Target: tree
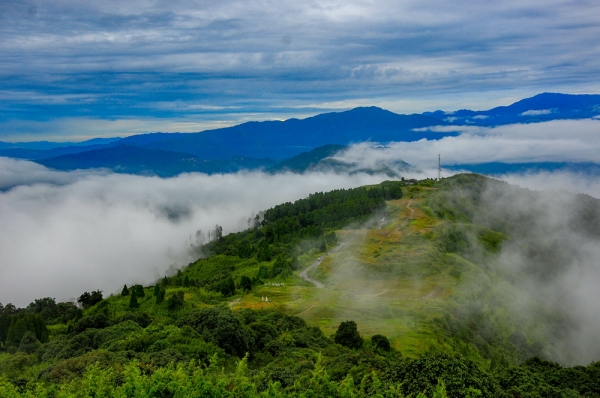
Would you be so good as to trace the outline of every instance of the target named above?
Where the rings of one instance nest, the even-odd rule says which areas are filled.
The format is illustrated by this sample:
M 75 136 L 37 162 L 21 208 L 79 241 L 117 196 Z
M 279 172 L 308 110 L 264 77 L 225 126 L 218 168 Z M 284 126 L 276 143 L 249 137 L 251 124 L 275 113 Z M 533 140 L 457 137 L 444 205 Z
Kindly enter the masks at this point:
M 219 240 L 222 239 L 223 235 L 223 228 L 217 224 L 216 223 L 214 234 L 215 240 Z
M 175 311 L 183 307 L 184 303 L 184 293 L 183 291 L 179 291 L 175 293 L 167 300 L 167 309 L 170 311 Z
M 131 295 L 130 298 L 129 307 L 132 309 L 139 308 L 139 304 L 137 298 L 137 293 L 136 289 L 132 289 Z
M 95 291 L 91 292 L 93 293 L 85 292 L 78 298 L 77 302 L 81 304 L 84 309 L 90 308 L 99 302 L 103 300 L 102 292 L 99 290 Z
M 9 328 L 6 340 L 6 346 L 18 346 L 26 332 L 28 332 L 27 326 L 24 317 L 13 317 L 10 328 Z
M 388 352 L 391 350 L 391 346 L 389 341 L 387 337 L 379 334 L 377 334 L 372 336 L 371 340 L 372 346 L 376 349 L 377 349 Z
M 183 281 L 183 286 L 186 287 L 186 288 L 190 286 L 190 281 L 188 276 L 186 275 Z
M 137 297 L 141 298 L 145 297 L 145 293 L 144 289 L 142 285 L 135 285 L 134 288 L 136 292 Z
M 335 338 L 334 339 L 335 343 L 351 348 L 357 349 L 361 347 L 363 343 L 363 339 L 358 332 L 357 328 L 357 324 L 353 321 L 343 321 L 339 326 L 335 334 Z
M 160 291 L 161 289 L 159 284 L 156 284 L 154 287 L 153 292 L 153 296 L 156 297 L 160 294 Z
M 235 284 L 231 276 L 229 276 L 229 277 L 222 281 L 220 287 L 220 291 L 222 295 L 227 297 L 232 295 L 235 294 Z
M 27 331 L 22 338 L 20 342 L 18 351 L 23 352 L 30 354 L 34 352 L 42 345 L 36 338 L 35 334 L 29 331 Z
M 240 282 L 240 288 L 248 291 L 252 290 L 252 281 L 249 277 L 245 276 L 242 276 Z
M 126 284 L 125 284 L 122 290 L 121 295 L 122 296 L 128 296 L 130 293 L 128 288 Z
M 164 288 L 159 288 L 158 294 L 155 295 L 156 299 L 156 304 L 160 304 L 164 302 L 166 291 Z

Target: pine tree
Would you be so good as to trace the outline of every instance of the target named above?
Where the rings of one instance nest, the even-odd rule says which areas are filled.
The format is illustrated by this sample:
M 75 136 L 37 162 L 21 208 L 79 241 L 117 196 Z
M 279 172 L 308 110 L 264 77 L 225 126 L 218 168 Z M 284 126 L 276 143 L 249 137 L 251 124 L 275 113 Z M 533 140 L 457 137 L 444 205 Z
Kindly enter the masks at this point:
M 130 293 L 128 288 L 126 284 L 125 284 L 122 290 L 121 295 L 122 296 L 128 296 Z
M 137 297 L 141 298 L 145 297 L 145 293 L 144 289 L 142 285 L 136 285 L 135 288 Z
M 189 277 L 186 275 L 183 281 L 183 286 L 185 287 L 189 287 L 190 284 Z
M 139 306 L 139 302 L 138 304 L 136 289 L 132 289 L 131 295 L 130 298 L 129 307 L 132 309 L 138 308 Z
M 159 284 L 154 285 L 153 296 L 156 297 L 160 294 L 160 291 L 161 289 Z
M 159 288 L 159 291 L 157 295 L 156 296 L 156 303 L 159 304 L 163 303 L 165 298 L 166 292 L 167 291 L 163 288 Z

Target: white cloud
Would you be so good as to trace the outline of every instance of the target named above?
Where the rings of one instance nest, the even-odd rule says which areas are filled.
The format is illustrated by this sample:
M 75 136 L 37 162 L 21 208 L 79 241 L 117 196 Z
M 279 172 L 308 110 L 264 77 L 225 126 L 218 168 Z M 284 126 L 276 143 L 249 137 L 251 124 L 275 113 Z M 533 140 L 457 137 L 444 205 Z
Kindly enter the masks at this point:
M 384 161 L 391 162 L 400 159 L 420 168 L 433 168 L 437 163 L 437 155 L 441 154 L 442 164 L 450 165 L 495 162 L 515 163 L 528 162 L 593 162 L 600 163 L 600 141 L 597 136 L 600 129 L 600 121 L 593 119 L 583 120 L 562 120 L 540 123 L 508 125 L 493 128 L 470 126 L 444 126 L 432 128 L 432 131 L 442 132 L 461 131 L 461 135 L 454 137 L 445 137 L 439 140 L 422 140 L 415 142 L 394 142 L 382 149 L 374 149 L 371 144 L 359 144 L 335 157 L 348 162 L 355 162 L 366 167 L 371 167 L 378 162 Z
M 523 116 L 532 116 L 545 115 L 552 114 L 554 110 L 550 109 L 545 109 L 543 110 L 529 110 L 521 113 L 520 115 Z
M 28 162 L 0 158 L 0 186 L 9 187 L 19 183 L 18 178 L 24 183 L 0 194 L 0 303 L 12 302 L 23 307 L 36 298 L 50 296 L 62 300 L 76 297 L 84 291 L 100 289 L 107 294 L 117 291 L 125 283 L 149 283 L 164 274 L 171 263 L 186 264 L 192 259 L 186 257 L 186 240 L 199 229 L 206 231 L 219 223 L 226 233 L 242 229 L 251 214 L 283 202 L 302 198 L 313 192 L 380 182 L 384 177 L 361 175 L 350 176 L 316 173 L 304 175 L 270 175 L 258 173 L 243 173 L 224 175 L 185 174 L 171 179 L 127 175 L 78 172 L 72 173 L 54 172 Z

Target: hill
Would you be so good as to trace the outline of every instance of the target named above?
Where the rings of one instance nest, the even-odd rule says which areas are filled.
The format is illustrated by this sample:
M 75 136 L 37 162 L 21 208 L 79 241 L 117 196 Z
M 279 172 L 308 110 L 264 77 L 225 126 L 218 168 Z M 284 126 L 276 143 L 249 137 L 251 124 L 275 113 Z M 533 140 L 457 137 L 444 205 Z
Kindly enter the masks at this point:
M 578 314 L 586 308 L 579 306 L 564 277 L 578 274 L 583 252 L 577 248 L 600 237 L 600 201 L 583 195 L 532 192 L 476 175 L 461 175 L 439 181 L 390 181 L 374 186 L 320 193 L 260 212 L 245 231 L 225 236 L 217 225 L 208 242 L 200 232 L 193 248 L 200 258 L 175 274 L 162 277 L 154 286 L 125 286 L 120 294 L 104 298 L 101 292 L 84 292 L 79 299 L 83 309 L 48 298 L 34 301 L 26 310 L 0 306 L 0 339 L 4 344 L 0 359 L 0 396 L 14 396 L 60 390 L 63 396 L 124 394 L 175 396 L 409 396 L 429 397 L 600 396 L 600 368 L 596 362 L 587 366 L 563 367 L 600 356 L 594 340 L 581 339 L 589 326 Z M 556 220 L 557 210 L 570 209 Z
M 169 177 L 188 172 L 200 172 L 209 174 L 218 173 L 226 173 L 263 168 L 272 165 L 275 161 L 267 159 L 256 159 L 241 157 L 224 160 L 210 160 L 200 159 L 193 155 L 186 153 L 182 153 L 157 149 L 148 149 L 125 145 L 98 149 L 78 153 L 37 160 L 37 162 L 47 167 L 63 170 L 98 168 L 107 168 L 116 172 L 133 174 L 152 175 L 163 177 Z
M 533 123 L 554 120 L 592 118 L 597 117 L 600 113 L 600 95 L 542 93 L 530 98 L 523 99 L 508 106 L 502 106 L 483 111 L 461 110 L 449 113 L 441 111 L 431 112 L 425 112 L 424 115 L 429 115 L 454 124 L 464 124 L 486 126 L 494 126 L 518 123 Z

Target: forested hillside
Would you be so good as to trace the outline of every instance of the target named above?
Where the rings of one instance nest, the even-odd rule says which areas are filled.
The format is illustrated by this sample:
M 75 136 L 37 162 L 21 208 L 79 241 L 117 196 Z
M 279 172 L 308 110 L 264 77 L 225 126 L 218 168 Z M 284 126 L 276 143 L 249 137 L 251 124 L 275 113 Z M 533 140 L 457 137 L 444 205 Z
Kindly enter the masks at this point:
M 538 240 L 539 221 L 545 215 L 526 203 L 544 200 L 543 196 L 475 175 L 464 175 L 438 181 L 387 181 L 375 186 L 313 194 L 307 198 L 279 205 L 250 217 L 246 231 L 225 235 L 217 224 L 206 243 L 191 247 L 199 259 L 173 274 L 163 277 L 152 286 L 124 285 L 119 294 L 109 295 L 101 291 L 83 292 L 76 303 L 58 303 L 52 298 L 37 299 L 26 308 L 0 304 L 0 397 L 225 397 L 230 396 L 367 397 L 600 397 L 600 362 L 567 367 L 582 360 L 579 353 L 565 345 L 575 331 L 586 327 L 560 308 L 555 311 L 529 297 L 532 308 L 543 312 L 514 311 L 511 298 L 522 289 L 520 282 L 542 274 L 554 280 L 566 270 L 571 241 Z M 569 199 L 575 209 L 566 219 L 570 231 L 596 238 L 600 207 L 596 199 L 579 196 Z M 504 267 L 506 253 L 517 255 L 528 267 L 513 269 Z

